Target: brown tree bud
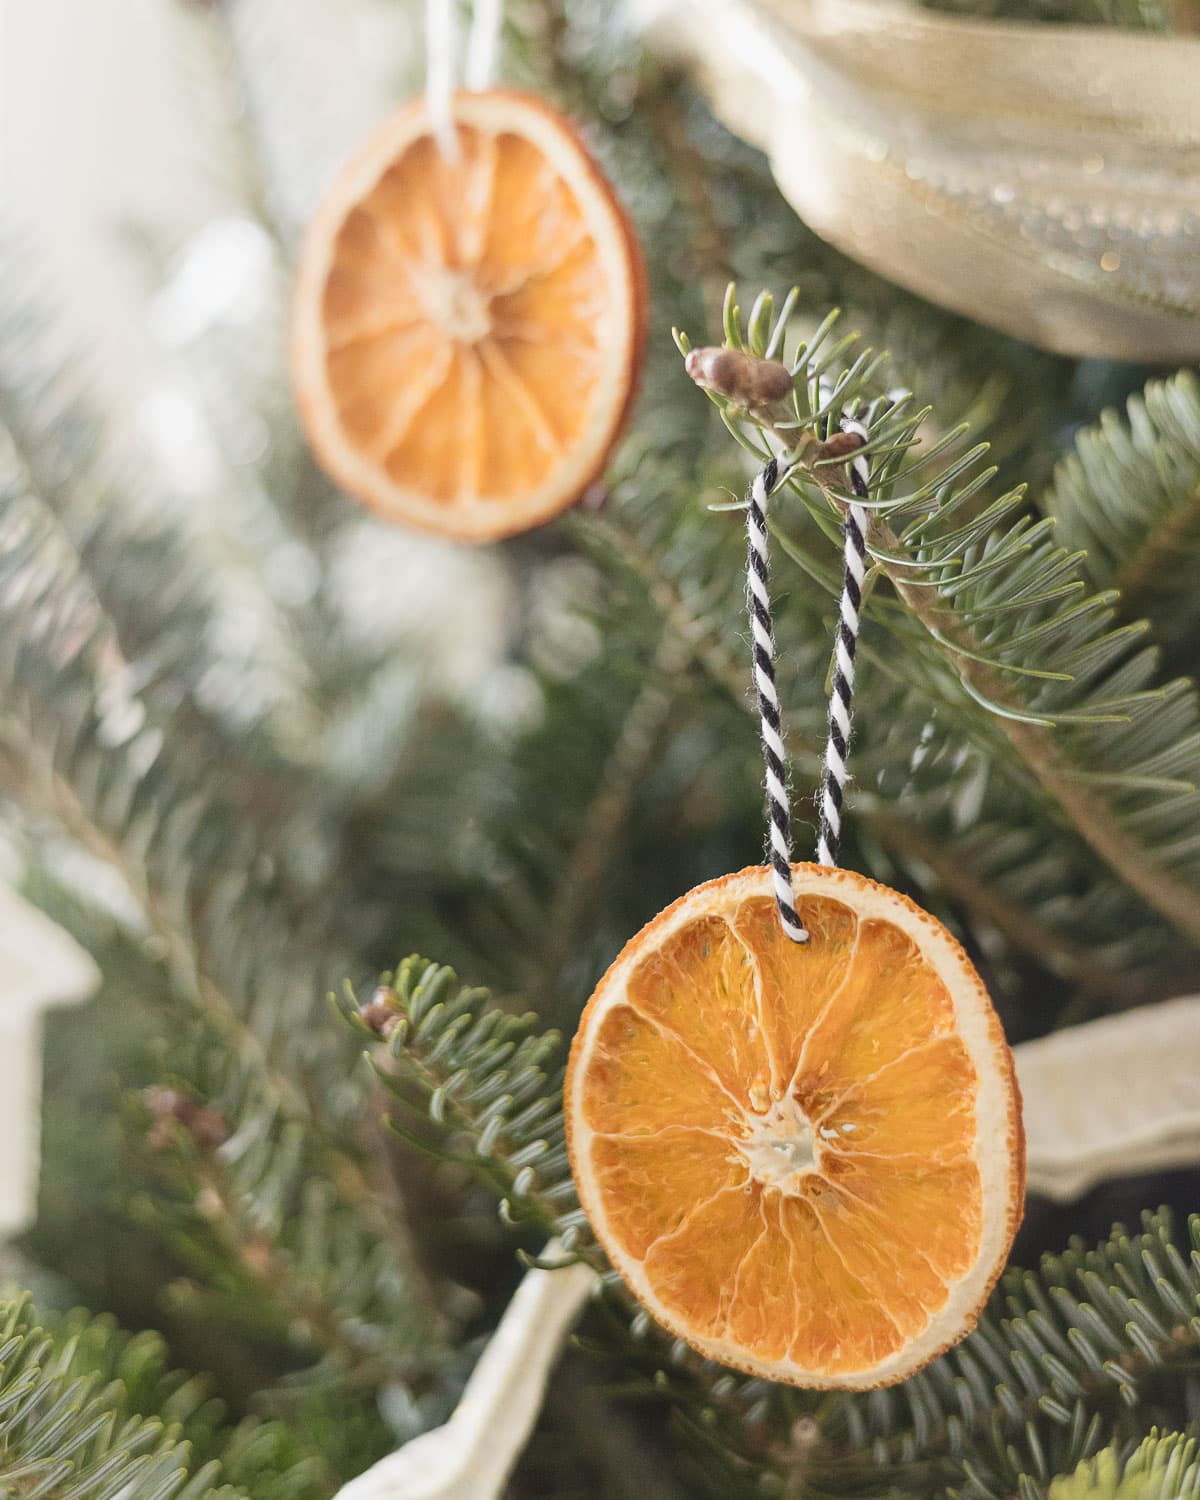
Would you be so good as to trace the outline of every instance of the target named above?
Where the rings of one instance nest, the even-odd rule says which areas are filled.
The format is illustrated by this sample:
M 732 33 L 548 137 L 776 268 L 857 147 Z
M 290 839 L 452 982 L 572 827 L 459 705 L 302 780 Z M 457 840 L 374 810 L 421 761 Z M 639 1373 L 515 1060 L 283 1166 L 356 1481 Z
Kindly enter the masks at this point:
M 820 1424 L 812 1415 L 805 1415 L 798 1418 L 793 1422 L 790 1433 L 791 1443 L 794 1448 L 803 1452 L 810 1450 L 818 1444 L 822 1435 Z
M 229 1132 L 227 1122 L 218 1111 L 178 1090 L 166 1087 L 154 1087 L 146 1090 L 144 1097 L 148 1108 L 155 1121 L 147 1137 L 151 1149 L 167 1149 L 172 1142 L 172 1126 L 182 1127 L 202 1150 L 214 1150 L 227 1140 Z
M 810 461 L 815 462 L 838 460 L 849 461 L 855 452 L 864 446 L 866 440 L 858 433 L 846 431 L 839 431 L 834 433 L 826 440 L 817 444 L 811 451 Z M 838 482 L 845 482 L 845 469 L 829 467 L 816 472 L 831 478 L 839 476 Z
M 852 453 L 863 446 L 865 441 L 861 435 L 853 432 L 841 431 L 833 434 L 828 440 L 820 444 L 814 455 L 817 460 L 826 460 L 849 457 Z
M 400 1019 L 397 1008 L 398 998 L 395 991 L 387 986 L 381 986 L 375 990 L 372 1000 L 360 1008 L 359 1016 L 369 1028 L 384 1040 L 388 1039 L 394 1031 Z
M 701 388 L 721 395 L 741 406 L 750 407 L 766 406 L 785 400 L 792 391 L 792 374 L 783 363 L 734 349 L 711 346 L 691 350 L 686 358 L 685 365 L 688 375 Z

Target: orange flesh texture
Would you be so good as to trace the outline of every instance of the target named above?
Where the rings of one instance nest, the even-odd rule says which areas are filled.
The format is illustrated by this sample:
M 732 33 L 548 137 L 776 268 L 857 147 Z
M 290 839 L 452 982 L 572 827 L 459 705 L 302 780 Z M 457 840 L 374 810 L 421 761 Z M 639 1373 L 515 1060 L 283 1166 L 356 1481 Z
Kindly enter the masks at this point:
M 732 920 L 707 915 L 681 928 L 632 971 L 623 1001 L 604 1014 L 580 1104 L 592 1132 L 591 1162 L 617 1246 L 640 1263 L 663 1309 L 698 1338 L 734 1342 L 756 1358 L 836 1374 L 871 1368 L 923 1330 L 979 1255 L 983 1218 L 982 1187 L 973 1155 L 976 1071 L 955 1032 L 952 997 L 914 943 L 897 928 L 829 898 L 808 897 L 803 908 L 812 941 L 801 947 L 784 937 L 771 898 L 745 900 Z M 785 1123 L 757 1151 L 772 1109 Z
M 520 498 L 542 483 L 583 434 L 604 369 L 596 331 L 609 306 L 606 278 L 579 202 L 534 144 L 515 133 L 458 125 L 459 160 L 445 158 L 430 135 L 418 136 L 347 215 L 337 234 L 322 300 L 327 381 L 346 440 L 384 470 L 394 485 L 451 506 L 465 497 Z

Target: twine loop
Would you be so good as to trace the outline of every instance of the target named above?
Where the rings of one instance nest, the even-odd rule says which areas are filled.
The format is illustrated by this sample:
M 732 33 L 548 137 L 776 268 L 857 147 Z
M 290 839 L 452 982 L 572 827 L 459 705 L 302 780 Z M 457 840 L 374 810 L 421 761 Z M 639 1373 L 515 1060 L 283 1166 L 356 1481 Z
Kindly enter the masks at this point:
M 747 599 L 754 679 L 758 702 L 768 816 L 767 848 L 779 917 L 784 932 L 793 942 L 806 943 L 810 937 L 796 908 L 791 869 L 792 842 L 786 747 L 775 676 L 776 653 L 770 603 L 767 510 L 770 495 L 782 481 L 779 461 L 772 457 L 752 480 L 747 497 Z M 819 797 L 819 826 L 816 859 L 822 865 L 837 866 L 850 739 L 856 651 L 865 574 L 867 513 L 863 504 L 849 503 L 843 518 L 844 568 L 829 705 L 828 734 L 823 760 Z M 852 491 L 859 501 L 868 498 L 869 462 L 861 452 L 848 460 Z M 862 422 L 843 416 L 840 429 L 867 441 L 868 431 Z

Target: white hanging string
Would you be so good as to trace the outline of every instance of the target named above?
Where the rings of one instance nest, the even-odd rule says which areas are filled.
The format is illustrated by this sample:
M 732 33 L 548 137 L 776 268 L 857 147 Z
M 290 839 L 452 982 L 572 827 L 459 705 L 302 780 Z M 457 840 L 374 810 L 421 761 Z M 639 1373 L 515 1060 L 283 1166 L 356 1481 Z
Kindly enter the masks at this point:
M 491 87 L 495 75 L 503 17 L 503 0 L 476 0 L 467 47 L 464 79 L 465 87 L 472 91 L 481 91 Z
M 460 155 L 458 139 L 454 126 L 452 109 L 455 63 L 458 41 L 457 10 L 453 0 L 426 0 L 425 11 L 426 75 L 426 97 L 434 136 L 443 155 L 448 160 L 457 161 Z
M 455 163 L 461 159 L 461 150 L 453 115 L 453 99 L 459 51 L 459 28 L 455 0 L 425 0 L 426 96 L 433 134 L 443 157 Z M 467 42 L 462 86 L 471 91 L 481 91 L 491 86 L 496 68 L 503 17 L 503 0 L 476 0 Z

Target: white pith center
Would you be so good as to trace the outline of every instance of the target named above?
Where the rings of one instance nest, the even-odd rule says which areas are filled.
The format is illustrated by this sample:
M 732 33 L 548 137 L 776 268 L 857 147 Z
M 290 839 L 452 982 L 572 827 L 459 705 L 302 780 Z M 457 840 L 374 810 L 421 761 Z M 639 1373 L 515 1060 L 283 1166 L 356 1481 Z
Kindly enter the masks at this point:
M 445 267 L 427 267 L 421 278 L 419 290 L 429 316 L 450 338 L 460 343 L 475 344 L 487 338 L 492 328 L 491 298 L 479 288 L 471 272 Z
M 820 1169 L 820 1148 L 810 1122 L 796 1101 L 789 1096 L 772 1102 L 763 1113 L 748 1116 L 749 1133 L 738 1148 L 755 1180 L 764 1186 L 774 1187 L 785 1193 L 798 1191 L 801 1178 Z

